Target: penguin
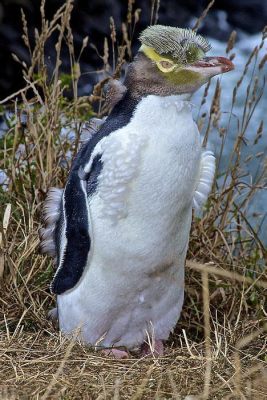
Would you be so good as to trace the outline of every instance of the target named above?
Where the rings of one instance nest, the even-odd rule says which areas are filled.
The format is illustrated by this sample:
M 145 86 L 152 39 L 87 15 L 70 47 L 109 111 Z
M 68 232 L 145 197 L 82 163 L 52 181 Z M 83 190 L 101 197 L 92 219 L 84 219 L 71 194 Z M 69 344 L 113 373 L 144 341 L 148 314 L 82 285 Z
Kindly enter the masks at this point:
M 140 35 L 141 45 L 133 61 L 129 64 L 123 84 L 117 82 L 113 87 L 117 88 L 111 111 L 105 120 L 96 123 L 96 127 L 83 143 L 74 160 L 64 189 L 51 188 L 44 206 L 45 214 L 45 226 L 41 231 L 42 250 L 55 257 L 57 269 L 50 288 L 57 297 L 57 313 L 60 330 L 67 335 L 78 335 L 80 340 L 117 358 L 127 358 L 130 351 L 138 349 L 144 354 L 163 354 L 164 344 L 179 319 L 184 299 L 184 270 L 193 210 L 202 207 L 206 201 L 212 186 L 215 172 L 215 158 L 212 152 L 202 147 L 200 134 L 192 116 L 190 99 L 193 93 L 206 83 L 211 77 L 231 71 L 234 67 L 233 63 L 225 57 L 205 57 L 211 46 L 206 39 L 192 30 L 159 25 L 147 27 Z

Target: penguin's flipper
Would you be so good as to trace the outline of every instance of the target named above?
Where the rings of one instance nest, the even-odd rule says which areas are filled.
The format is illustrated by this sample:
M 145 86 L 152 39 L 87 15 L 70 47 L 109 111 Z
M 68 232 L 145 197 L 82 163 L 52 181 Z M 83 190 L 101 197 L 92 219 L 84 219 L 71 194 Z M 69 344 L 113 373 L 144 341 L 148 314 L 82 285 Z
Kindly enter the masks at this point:
M 72 289 L 79 281 L 87 264 L 90 256 L 90 252 L 92 237 L 92 228 L 90 222 L 90 212 L 89 207 L 90 199 L 96 188 L 97 182 L 97 178 L 102 168 L 101 154 L 94 155 L 89 161 L 89 166 L 85 172 L 82 166 L 83 162 L 82 158 L 79 153 L 71 171 L 62 197 L 60 213 L 60 217 L 56 224 L 55 234 L 57 255 L 57 270 L 51 285 L 51 291 L 56 294 L 61 294 L 68 290 Z
M 199 172 L 199 176 L 195 190 L 193 198 L 193 209 L 200 209 L 204 205 L 208 198 L 209 194 L 211 190 L 214 179 L 216 167 L 215 158 L 213 152 L 207 150 L 203 150 L 201 157 L 200 167 Z

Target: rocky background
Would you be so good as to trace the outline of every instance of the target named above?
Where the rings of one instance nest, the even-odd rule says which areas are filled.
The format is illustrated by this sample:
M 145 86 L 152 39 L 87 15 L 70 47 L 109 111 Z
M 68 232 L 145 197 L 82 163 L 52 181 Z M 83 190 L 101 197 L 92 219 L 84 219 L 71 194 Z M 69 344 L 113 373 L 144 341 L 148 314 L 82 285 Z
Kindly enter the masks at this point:
M 27 17 L 31 37 L 33 37 L 34 28 L 40 26 L 40 14 L 39 10 L 40 0 L 1 0 L 0 5 L 0 100 L 21 88 L 24 84 L 20 71 L 21 66 L 12 59 L 11 52 L 16 54 L 28 64 L 30 58 L 21 38 L 22 33 L 21 12 L 22 7 Z M 199 31 L 207 36 L 224 41 L 228 39 L 229 35 L 233 29 L 237 30 L 240 36 L 245 32 L 251 34 L 261 31 L 266 23 L 267 19 L 267 0 L 216 0 Z M 102 51 L 104 37 L 109 35 L 109 17 L 113 16 L 117 27 L 121 27 L 121 22 L 125 20 L 127 12 L 127 0 L 75 0 L 72 18 L 72 24 L 75 41 L 75 46 L 77 50 L 81 48 L 83 38 L 88 35 L 97 47 Z M 199 17 L 209 2 L 205 0 L 161 0 L 159 12 L 159 23 L 183 27 L 188 27 L 194 24 L 195 18 Z M 100 67 L 100 59 L 93 48 L 88 46 L 84 52 L 81 61 L 81 68 L 83 75 L 80 84 L 80 94 L 88 94 L 92 85 L 96 80 L 96 74 L 89 73 Z M 136 39 L 139 32 L 149 24 L 151 11 L 151 0 L 136 0 L 133 7 L 142 9 L 141 18 L 135 33 Z M 46 14 L 49 19 L 64 2 L 61 0 L 46 0 Z M 47 53 L 53 52 L 56 37 L 48 44 Z M 69 61 L 67 51 L 64 61 L 66 69 Z M 138 42 L 135 38 L 134 47 L 138 47 Z M 53 68 L 52 60 L 49 68 Z

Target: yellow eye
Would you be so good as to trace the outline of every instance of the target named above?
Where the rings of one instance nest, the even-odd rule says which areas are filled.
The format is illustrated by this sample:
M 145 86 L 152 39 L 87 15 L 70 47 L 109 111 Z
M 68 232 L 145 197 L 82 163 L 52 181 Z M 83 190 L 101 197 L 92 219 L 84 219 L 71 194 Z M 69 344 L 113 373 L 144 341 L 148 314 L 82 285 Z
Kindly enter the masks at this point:
M 168 61 L 162 60 L 164 61 L 160 61 L 160 65 L 165 69 L 169 69 L 172 68 L 173 65 L 174 64 Z
M 164 59 L 165 60 L 161 60 L 157 62 L 157 65 L 159 69 L 163 72 L 168 72 L 172 71 L 175 67 L 175 65 L 172 61 Z

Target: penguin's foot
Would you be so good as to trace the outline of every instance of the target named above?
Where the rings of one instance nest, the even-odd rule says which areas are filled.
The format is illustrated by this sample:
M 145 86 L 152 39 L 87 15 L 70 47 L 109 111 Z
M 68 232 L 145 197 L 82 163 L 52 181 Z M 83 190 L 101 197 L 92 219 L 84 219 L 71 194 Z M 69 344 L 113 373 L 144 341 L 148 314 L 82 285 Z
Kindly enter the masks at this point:
M 141 346 L 141 355 L 144 356 L 157 356 L 155 357 L 163 356 L 164 354 L 164 346 L 162 340 L 157 339 L 150 343 L 144 342 Z
M 108 349 L 103 349 L 101 352 L 102 355 L 115 358 L 116 359 L 128 359 L 129 357 L 129 355 L 127 351 L 122 350 L 115 348 L 112 348 Z

